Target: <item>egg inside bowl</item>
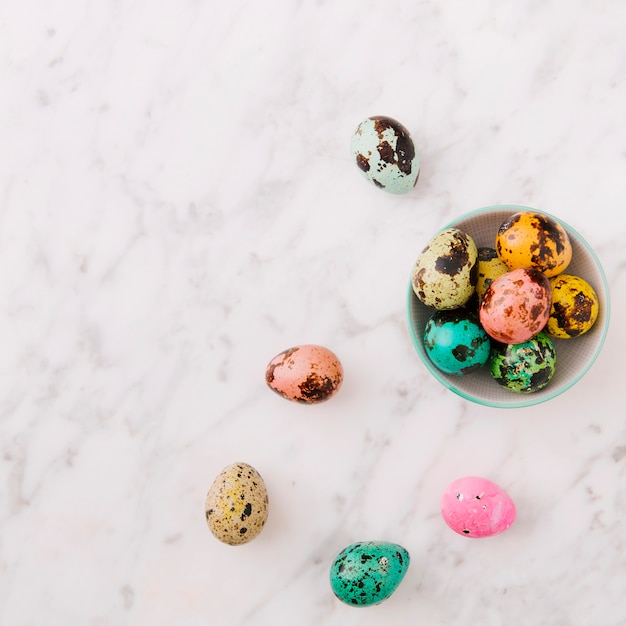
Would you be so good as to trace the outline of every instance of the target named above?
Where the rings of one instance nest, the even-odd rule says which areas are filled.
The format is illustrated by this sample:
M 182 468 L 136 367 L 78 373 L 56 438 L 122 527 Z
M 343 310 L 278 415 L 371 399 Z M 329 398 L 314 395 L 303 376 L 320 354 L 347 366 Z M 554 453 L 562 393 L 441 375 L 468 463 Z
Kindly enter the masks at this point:
M 500 226 L 515 213 L 522 211 L 537 211 L 555 220 L 567 231 L 572 247 L 572 259 L 565 273 L 581 277 L 592 286 L 598 296 L 599 310 L 597 320 L 591 329 L 583 335 L 566 339 L 551 338 L 556 352 L 556 365 L 554 376 L 544 388 L 529 394 L 516 394 L 499 385 L 492 377 L 488 365 L 463 376 L 449 375 L 435 367 L 426 353 L 423 336 L 426 323 L 436 310 L 422 303 L 414 293 L 412 280 L 409 280 L 407 308 L 409 332 L 415 348 L 425 366 L 438 381 L 450 390 L 468 400 L 487 406 L 505 408 L 515 408 L 534 405 L 556 397 L 570 388 L 587 373 L 600 352 L 608 331 L 610 301 L 607 280 L 599 260 L 594 251 L 580 234 L 562 220 L 544 211 L 518 205 L 499 205 L 480 209 L 464 214 L 443 228 L 456 228 L 470 235 L 478 247 L 495 247 L 496 234 Z

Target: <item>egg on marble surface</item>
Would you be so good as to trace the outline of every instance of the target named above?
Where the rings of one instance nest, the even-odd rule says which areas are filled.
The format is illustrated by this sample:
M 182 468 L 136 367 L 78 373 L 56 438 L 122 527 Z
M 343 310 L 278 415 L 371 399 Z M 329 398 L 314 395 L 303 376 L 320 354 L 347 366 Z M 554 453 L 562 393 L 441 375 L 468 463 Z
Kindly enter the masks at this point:
M 416 184 L 419 174 L 420 167 L 419 158 L 409 131 L 400 123 L 394 119 L 386 116 L 373 116 L 361 122 L 356 129 L 352 137 L 351 150 L 356 163 L 366 178 L 376 186 L 393 194 L 404 194 L 411 190 Z
M 338 554 L 331 565 L 330 576 L 331 587 L 336 597 L 346 604 L 357 607 L 364 607 L 379 604 L 391 596 L 404 578 L 410 563 L 410 556 L 406 549 L 394 543 L 381 541 L 367 541 L 350 544 Z
M 440 310 L 454 309 L 467 303 L 474 293 L 477 277 L 477 247 L 471 236 L 457 228 L 447 228 L 434 236 L 419 255 L 412 272 L 412 284 L 414 293 L 424 305 Z
M 514 523 L 516 516 L 516 506 L 507 492 L 495 483 L 485 478 L 474 476 L 466 476 L 456 480 L 449 485 L 444 492 L 441 502 L 441 511 L 443 519 L 450 528 L 461 535 L 472 538 L 479 538 L 491 536 L 501 533 L 506 530 Z
M 534 337 L 524 342 L 516 344 L 496 344 L 492 346 L 489 362 L 489 368 L 492 376 L 501 386 L 514 393 L 525 394 L 533 393 L 542 389 L 549 383 L 554 374 L 556 366 L 556 352 L 552 341 L 545 332 L 540 332 Z
M 427 321 L 424 331 L 424 345 L 426 353 L 433 364 L 440 370 L 447 374 L 462 376 L 481 368 L 487 361 L 490 353 L 490 338 L 480 325 L 477 314 L 470 310 L 460 308 L 458 309 L 435 312 Z
M 598 316 L 599 310 L 599 299 L 593 287 L 585 280 L 577 276 L 568 274 L 561 274 L 550 279 L 552 294 L 552 303 L 549 317 L 545 330 L 552 336 L 563 339 L 567 339 L 579 336 L 589 331 L 593 326 Z
M 551 299 L 550 281 L 542 272 L 531 268 L 521 268 L 510 271 L 495 279 L 484 294 L 479 310 L 480 323 L 488 334 L 497 341 L 509 344 L 516 344 L 526 341 L 542 330 L 546 324 L 550 313 Z
M 206 522 L 213 535 L 220 541 L 229 545 L 239 545 L 247 543 L 256 537 L 264 527 L 268 514 L 268 495 L 264 481 L 256 469 L 246 463 L 238 462 L 225 467 L 215 479 L 207 495 L 205 509 Z
M 269 388 L 286 399 L 305 404 L 315 404 L 328 400 L 338 392 L 343 382 L 343 368 L 337 356 L 330 350 L 322 346 L 310 344 L 298 345 L 280 353 L 271 360 L 266 369 L 265 379 Z
M 499 258 L 495 249 L 487 247 L 478 247 L 478 259 L 477 263 L 478 267 L 476 289 L 476 294 L 479 304 L 487 289 L 495 279 L 509 271 L 508 266 Z
M 551 217 L 536 211 L 521 211 L 513 214 L 501 224 L 496 235 L 495 247 L 498 255 L 509 269 L 527 268 L 532 267 L 542 272 L 548 277 L 552 277 L 564 271 L 570 263 L 572 256 L 572 246 L 566 231 L 556 220 Z

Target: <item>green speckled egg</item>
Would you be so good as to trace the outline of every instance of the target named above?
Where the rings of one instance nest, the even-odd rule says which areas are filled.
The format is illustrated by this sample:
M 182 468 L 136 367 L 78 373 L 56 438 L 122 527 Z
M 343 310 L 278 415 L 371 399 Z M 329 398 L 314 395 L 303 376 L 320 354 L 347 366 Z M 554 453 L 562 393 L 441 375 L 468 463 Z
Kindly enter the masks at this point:
M 420 169 L 419 158 L 408 130 L 399 122 L 389 117 L 383 116 L 373 116 L 360 123 L 353 135 L 351 143 L 351 150 L 356 163 L 366 178 L 376 186 L 391 193 L 398 194 L 408 193 L 416 184 Z
M 207 495 L 205 510 L 206 521 L 209 528 L 215 537 L 224 543 L 231 545 L 239 545 L 249 542 L 260 533 L 266 522 L 268 513 L 268 500 L 267 491 L 263 480 L 259 473 L 250 465 L 240 462 L 228 466 L 222 470 L 213 483 Z
M 508 344 L 494 343 L 490 355 L 489 366 L 492 376 L 500 385 L 513 392 L 523 394 L 532 393 L 544 388 L 550 381 L 554 374 L 556 362 L 556 355 L 554 345 L 545 332 L 540 332 L 534 337 L 522 343 L 514 344 Z
M 412 278 L 413 290 L 420 301 L 427 306 L 440 310 L 447 310 L 457 308 L 467 303 L 474 293 L 477 277 L 477 246 L 470 235 L 456 228 L 447 228 L 434 236 L 419 255 L 413 269 Z
M 410 558 L 406 549 L 394 543 L 377 541 L 371 541 L 351 544 L 341 551 L 333 561 L 330 572 L 330 581 L 332 589 L 337 598 L 346 604 L 357 607 L 364 607 L 378 604 L 389 598 L 404 578 L 410 563 Z

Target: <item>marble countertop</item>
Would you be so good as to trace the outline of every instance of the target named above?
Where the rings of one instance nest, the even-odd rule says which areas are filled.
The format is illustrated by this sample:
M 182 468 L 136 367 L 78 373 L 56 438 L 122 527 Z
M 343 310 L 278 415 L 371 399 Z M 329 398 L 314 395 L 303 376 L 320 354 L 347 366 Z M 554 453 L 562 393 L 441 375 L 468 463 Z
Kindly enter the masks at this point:
M 626 39 L 626 3 L 615 0 L 440 1 L 253 2 L 28 0 L 0 7 L 0 130 L 0 622 L 3 626 L 312 625 L 626 626 L 626 426 L 622 401 L 626 272 Z M 461 213 L 492 204 L 522 204 L 557 215 L 585 236 L 602 261 L 612 295 L 612 323 L 605 346 L 589 373 L 567 393 L 538 406 L 512 410 L 481 407 L 442 388 L 419 360 L 407 332 L 405 301 L 410 268 L 431 234 Z M 348 543 L 373 539 L 397 542 L 411 553 L 411 566 L 396 594 L 379 606 L 354 610 L 334 598 L 327 579 L 332 558 Z M 229 547 L 213 538 L 203 519 L 205 494 L 222 467 L 237 461 L 249 462 L 263 475 L 270 497 L 269 520 L 260 536 L 245 546 Z M 361 119 L 378 114 L 394 117 L 410 129 L 421 158 L 420 181 L 410 193 L 395 197 L 367 183 L 349 156 L 350 137 Z M 438 502 L 447 483 L 471 473 L 489 477 L 507 489 L 519 509 L 514 527 L 495 538 L 470 540 L 451 532 L 441 519 Z M 342 359 L 346 379 L 336 398 L 314 407 L 287 402 L 266 388 L 264 367 L 277 352 L 302 343 L 324 344 Z

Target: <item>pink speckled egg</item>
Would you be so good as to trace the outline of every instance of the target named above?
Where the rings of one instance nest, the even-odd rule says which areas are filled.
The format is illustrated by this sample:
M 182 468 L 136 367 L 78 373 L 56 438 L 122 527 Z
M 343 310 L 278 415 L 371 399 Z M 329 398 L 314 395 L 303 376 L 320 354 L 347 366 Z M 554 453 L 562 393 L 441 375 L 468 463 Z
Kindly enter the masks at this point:
M 480 322 L 484 329 L 493 339 L 506 344 L 516 344 L 525 342 L 541 331 L 548 321 L 551 304 L 551 288 L 549 279 L 539 270 L 528 268 L 521 268 L 510 271 L 495 279 L 484 294 L 479 311 Z
M 320 403 L 330 398 L 337 393 L 343 381 L 343 368 L 337 356 L 327 348 L 316 345 L 301 345 L 283 351 L 271 360 L 266 369 L 266 384 L 274 391 L 288 400 L 308 404 Z
M 444 521 L 453 530 L 459 534 L 469 537 L 481 538 L 498 534 L 509 528 L 516 519 L 516 509 L 514 503 L 510 497 L 501 487 L 489 480 L 481 477 L 469 476 L 458 479 L 450 484 L 444 492 L 441 503 L 441 510 Z

